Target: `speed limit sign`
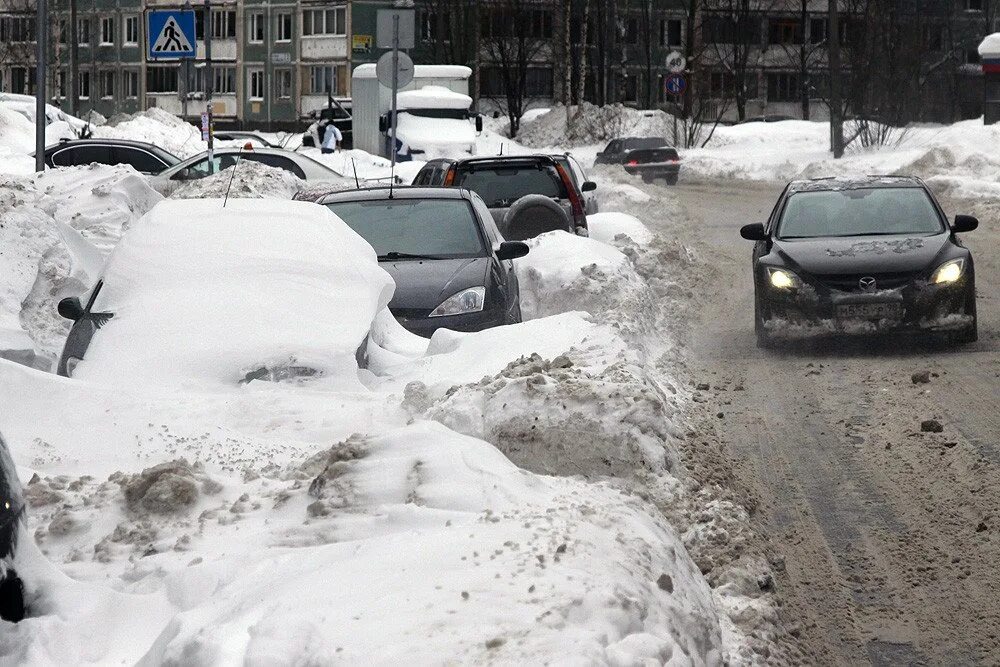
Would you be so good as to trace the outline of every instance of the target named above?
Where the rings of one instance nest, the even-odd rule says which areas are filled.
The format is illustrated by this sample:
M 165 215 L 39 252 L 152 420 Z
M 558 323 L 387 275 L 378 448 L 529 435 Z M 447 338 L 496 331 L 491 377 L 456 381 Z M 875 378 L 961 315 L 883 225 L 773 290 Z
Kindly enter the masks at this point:
M 668 70 L 673 73 L 679 73 L 683 72 L 686 66 L 686 58 L 678 51 L 673 51 L 667 55 L 665 65 Z

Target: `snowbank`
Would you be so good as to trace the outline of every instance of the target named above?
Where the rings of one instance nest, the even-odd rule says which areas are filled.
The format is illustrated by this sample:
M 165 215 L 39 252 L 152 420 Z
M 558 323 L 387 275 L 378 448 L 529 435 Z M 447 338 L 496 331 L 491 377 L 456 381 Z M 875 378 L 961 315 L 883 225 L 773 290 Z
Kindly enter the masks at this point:
M 93 137 L 126 139 L 152 143 L 181 158 L 189 157 L 207 150 L 207 143 L 202 141 L 200 129 L 178 117 L 158 108 L 154 107 L 141 112 L 119 119 L 110 124 L 94 128 Z
M 1000 56 L 1000 32 L 987 35 L 979 45 L 978 48 L 978 52 L 982 57 L 991 56 Z
M 306 187 L 306 183 L 287 170 L 262 164 L 251 160 L 240 160 L 239 164 L 203 178 L 183 182 L 169 194 L 171 199 L 224 198 L 228 192 L 229 197 L 235 199 L 249 199 L 266 198 L 289 199 Z
M 517 139 L 523 145 L 538 148 L 557 146 L 573 146 L 603 143 L 624 136 L 647 136 L 666 137 L 672 134 L 673 117 L 661 110 L 635 110 L 619 104 L 601 107 L 585 102 L 581 107 L 571 107 L 573 126 L 571 131 L 567 132 L 566 122 L 567 118 L 566 108 L 561 106 L 554 107 L 546 113 L 534 114 L 524 117 Z
M 788 121 L 769 123 L 750 123 L 728 127 L 718 127 L 708 147 L 684 151 L 682 174 L 714 179 L 743 179 L 781 182 L 799 178 L 864 174 L 904 174 L 920 176 L 936 187 L 961 197 L 1000 196 L 1000 126 L 983 126 L 982 120 L 969 120 L 946 126 L 912 126 L 898 133 L 899 145 L 865 150 L 853 143 L 842 160 L 833 160 L 829 152 L 829 124 L 820 122 Z
M 419 109 L 445 109 L 468 110 L 472 104 L 472 98 L 467 95 L 455 92 L 443 86 L 428 85 L 419 89 L 400 92 L 397 96 L 397 106 L 398 110 Z
M 312 373 L 333 378 L 356 378 L 355 352 L 367 336 L 375 314 L 387 305 L 394 288 L 391 278 L 378 265 L 373 249 L 328 209 L 303 202 L 230 199 L 225 209 L 220 199 L 164 201 L 123 237 L 111 256 L 93 309 L 115 314 L 100 330 L 76 372 L 81 379 L 178 384 L 198 380 L 232 386 L 261 369 L 310 369 Z
M 644 245 L 649 243 L 653 238 L 652 234 L 642 222 L 629 214 L 617 212 L 604 212 L 587 215 L 588 225 L 591 239 L 601 242 L 610 243 L 620 235 L 624 235 L 637 244 Z
M 162 198 L 149 187 L 147 180 L 129 167 L 92 165 L 47 171 L 38 175 L 15 178 L 0 178 L 0 248 L 0 274 L 5 278 L 0 284 L 0 355 L 44 368 L 48 367 L 61 348 L 69 327 L 56 313 L 56 304 L 61 297 L 83 294 L 97 278 L 103 259 L 126 229 Z

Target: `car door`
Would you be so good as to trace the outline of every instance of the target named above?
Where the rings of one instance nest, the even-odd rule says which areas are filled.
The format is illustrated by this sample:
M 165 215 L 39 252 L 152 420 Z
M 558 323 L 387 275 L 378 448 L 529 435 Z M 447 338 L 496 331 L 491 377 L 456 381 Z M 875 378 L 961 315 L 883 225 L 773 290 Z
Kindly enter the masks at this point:
M 127 164 L 133 167 L 138 172 L 149 175 L 154 175 L 159 173 L 166 169 L 168 165 L 148 151 L 138 148 L 126 146 L 113 146 L 111 149 L 111 157 L 115 164 Z
M 501 260 L 496 256 L 495 251 L 504 240 L 495 223 L 490 210 L 479 195 L 470 192 L 473 206 L 490 246 L 490 268 L 491 282 L 496 285 L 499 295 L 498 301 L 503 302 L 505 313 L 505 323 L 511 323 L 520 321 L 519 285 L 512 260 Z
M 585 213 L 589 215 L 594 214 L 598 212 L 598 205 L 597 198 L 594 191 L 584 192 L 582 190 L 584 183 L 588 182 L 588 176 L 580 163 L 571 155 L 567 154 L 567 156 L 571 170 L 579 188 L 580 188 L 585 207 Z

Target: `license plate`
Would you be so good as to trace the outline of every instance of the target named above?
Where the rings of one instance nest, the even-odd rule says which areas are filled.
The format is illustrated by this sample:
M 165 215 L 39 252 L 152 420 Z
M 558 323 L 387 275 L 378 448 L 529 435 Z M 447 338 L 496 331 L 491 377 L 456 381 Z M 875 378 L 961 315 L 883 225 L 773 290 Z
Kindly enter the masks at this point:
M 841 319 L 894 319 L 902 316 L 902 305 L 897 303 L 862 303 L 858 304 L 850 304 L 838 305 L 836 308 L 837 317 Z

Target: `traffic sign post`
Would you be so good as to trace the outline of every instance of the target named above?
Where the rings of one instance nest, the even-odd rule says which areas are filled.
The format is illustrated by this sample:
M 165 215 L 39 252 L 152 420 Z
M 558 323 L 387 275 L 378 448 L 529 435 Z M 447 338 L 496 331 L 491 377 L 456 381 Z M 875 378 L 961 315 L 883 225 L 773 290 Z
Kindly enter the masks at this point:
M 397 127 L 397 95 L 399 87 L 413 80 L 413 62 L 406 54 L 400 54 L 399 48 L 413 48 L 415 44 L 414 25 L 414 10 L 408 9 L 378 10 L 376 42 L 379 48 L 392 48 L 391 52 L 383 56 L 376 67 L 381 85 L 386 83 L 385 69 L 389 68 L 391 75 L 391 119 L 390 126 L 391 138 L 390 145 L 391 171 L 393 174 L 398 152 Z M 407 72 L 400 71 L 406 66 Z
M 664 81 L 664 86 L 665 92 L 672 95 L 679 96 L 683 94 L 686 88 L 686 80 L 683 75 L 674 73 L 668 76 Z
M 672 73 L 678 74 L 684 72 L 686 65 L 686 59 L 683 54 L 675 50 L 668 54 L 665 60 L 665 67 Z
M 147 33 L 148 59 L 155 60 L 191 58 L 196 57 L 195 36 L 195 13 L 190 10 L 152 10 L 147 12 Z

